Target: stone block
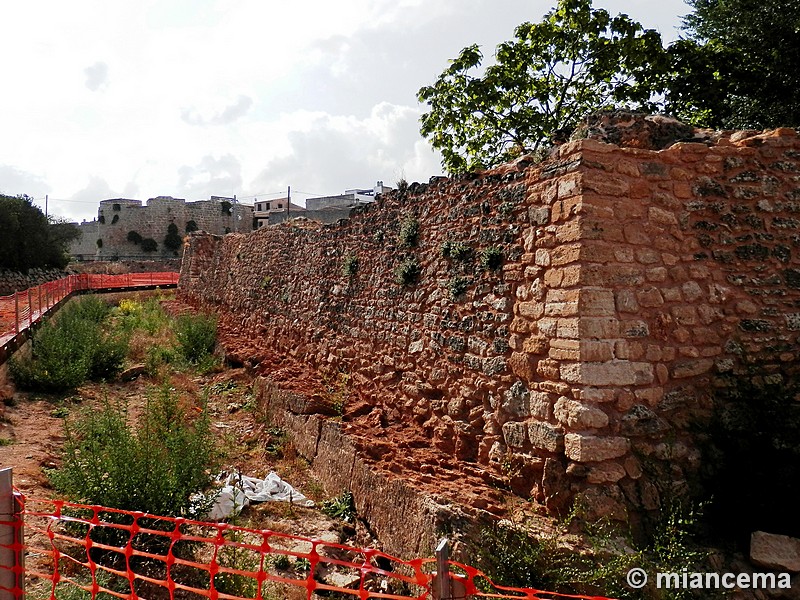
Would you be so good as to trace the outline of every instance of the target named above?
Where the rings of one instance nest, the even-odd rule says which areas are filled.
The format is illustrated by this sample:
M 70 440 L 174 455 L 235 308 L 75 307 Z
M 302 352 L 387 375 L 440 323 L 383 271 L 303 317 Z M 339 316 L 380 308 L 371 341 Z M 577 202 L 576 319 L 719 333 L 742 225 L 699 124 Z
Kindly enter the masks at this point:
M 618 338 L 620 331 L 619 320 L 612 317 L 582 317 L 579 323 L 579 334 L 582 339 L 588 338 L 607 339 Z
M 555 404 L 554 411 L 555 418 L 561 423 L 572 429 L 579 429 L 602 428 L 608 425 L 609 421 L 608 416 L 604 411 L 597 407 L 593 406 L 561 396 Z
M 664 300 L 658 288 L 650 286 L 648 286 L 636 291 L 636 297 L 638 302 L 641 306 L 648 307 L 657 307 L 664 304 Z
M 502 409 L 507 413 L 515 417 L 527 417 L 530 411 L 529 403 L 530 399 L 530 393 L 526 385 L 521 381 L 517 381 L 504 393 L 503 398 Z
M 618 458 L 627 454 L 630 448 L 630 443 L 627 438 L 610 436 L 605 437 L 572 433 L 567 433 L 564 438 L 566 456 L 570 459 L 580 463 L 599 462 Z
M 611 483 L 615 483 L 626 476 L 626 471 L 624 467 L 618 463 L 614 462 L 606 462 L 591 466 L 586 477 L 588 483 L 596 484 Z
M 520 422 L 508 422 L 502 425 L 503 437 L 505 442 L 509 447 L 516 448 L 521 448 L 525 444 L 526 436 L 526 428 L 524 423 Z
M 713 360 L 709 358 L 707 359 L 689 360 L 676 363 L 672 367 L 672 377 L 677 379 L 697 376 L 706 373 L 711 370 L 714 364 Z
M 563 446 L 563 433 L 551 425 L 547 423 L 536 421 L 532 421 L 528 423 L 528 437 L 533 447 L 550 451 L 551 452 L 559 452 Z
M 533 206 L 528 209 L 529 221 L 534 225 L 547 225 L 550 221 L 550 208 L 546 206 Z
M 569 383 L 597 386 L 604 386 L 647 385 L 654 381 L 653 366 L 648 363 L 619 360 L 602 363 L 590 363 L 562 365 L 560 371 L 562 379 Z
M 613 350 L 614 342 L 585 340 L 581 340 L 580 345 L 580 360 L 590 362 L 603 362 L 612 360 L 614 357 Z
M 615 313 L 615 303 L 613 291 L 605 289 L 581 289 L 578 304 L 580 308 L 580 314 L 583 316 L 613 316 Z
M 793 572 L 800 572 L 800 539 L 782 535 L 772 534 L 760 531 L 756 531 L 751 534 L 750 559 L 754 564 L 774 570 Z

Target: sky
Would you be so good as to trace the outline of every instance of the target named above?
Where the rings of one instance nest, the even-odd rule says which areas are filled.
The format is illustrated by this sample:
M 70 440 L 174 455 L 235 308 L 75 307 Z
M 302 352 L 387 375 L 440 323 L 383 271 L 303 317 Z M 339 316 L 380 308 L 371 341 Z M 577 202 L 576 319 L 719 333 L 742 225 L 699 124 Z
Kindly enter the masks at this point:
M 231 195 L 245 203 L 284 196 L 291 185 L 293 201 L 302 205 L 306 197 L 341 193 L 346 189 L 372 187 L 379 179 L 392 188 L 399 179 L 424 182 L 441 172 L 440 157 L 419 134 L 419 118 L 426 108 L 415 99 L 419 87 L 431 84 L 463 47 L 477 42 L 488 59 L 498 43 L 512 38 L 516 24 L 540 20 L 556 0 L 128 0 L 39 0 L 35 2 L 4 2 L 0 11 L 3 45 L 0 61 L 0 193 L 29 195 L 52 216 L 78 221 L 96 218 L 99 200 L 123 197 L 143 200 L 163 194 L 192 201 Z M 680 18 L 691 10 L 682 0 L 595 0 L 594 6 L 625 13 L 670 41 L 679 36 Z

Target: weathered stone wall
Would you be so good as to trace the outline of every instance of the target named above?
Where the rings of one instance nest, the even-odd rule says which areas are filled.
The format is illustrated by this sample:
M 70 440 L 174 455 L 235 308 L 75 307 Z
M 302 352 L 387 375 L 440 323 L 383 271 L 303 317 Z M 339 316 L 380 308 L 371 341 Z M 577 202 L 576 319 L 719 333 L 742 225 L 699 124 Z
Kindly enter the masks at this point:
M 97 220 L 79 225 L 82 236 L 71 245 L 69 254 L 103 259 L 140 257 L 144 259 L 180 257 L 180 250 L 169 249 L 164 243 L 170 224 L 175 224 L 181 237 L 185 235 L 188 222 L 193 220 L 199 229 L 214 234 L 222 234 L 232 231 L 252 231 L 253 206 L 237 204 L 235 208 L 236 215 L 224 213 L 222 203 L 217 199 L 193 202 L 167 197 L 150 198 L 144 206 L 140 200 L 118 199 L 100 201 Z M 144 252 L 140 246 L 129 241 L 127 237 L 130 231 L 136 231 L 143 239 L 152 238 L 159 244 L 156 252 Z M 97 240 L 102 240 L 102 245 L 98 246 Z
M 68 273 L 57 269 L 31 269 L 25 273 L 13 271 L 0 270 L 0 296 L 11 295 L 18 291 L 22 291 L 27 289 L 47 282 L 65 277 Z
M 182 298 L 220 310 L 227 322 L 258 344 L 291 354 L 319 368 L 347 370 L 378 411 L 382 426 L 410 422 L 435 448 L 457 460 L 505 472 L 517 494 L 534 497 L 559 510 L 578 494 L 590 513 L 626 518 L 629 506 L 657 509 L 662 495 L 686 491 L 701 459 L 688 425 L 710 419 L 712 387 L 727 385 L 724 375 L 756 364 L 774 377 L 794 370 L 800 315 L 800 143 L 792 129 L 762 135 L 733 134 L 710 144 L 680 143 L 661 151 L 621 148 L 589 139 L 564 144 L 541 166 L 522 161 L 482 174 L 412 186 L 406 194 L 393 192 L 340 225 L 319 227 L 283 225 L 235 236 L 194 235 L 189 240 L 179 288 Z M 421 267 L 416 285 L 397 284 L 396 267 L 413 256 Z M 419 222 L 419 244 L 404 249 L 397 236 L 411 214 Z M 490 248 L 501 248 L 504 259 L 500 270 L 481 269 L 481 255 Z M 348 256 L 358 256 L 358 271 L 350 277 L 342 270 Z M 464 244 L 454 258 L 453 243 Z M 466 284 L 463 295 L 450 293 Z M 441 252 L 450 243 L 450 258 Z

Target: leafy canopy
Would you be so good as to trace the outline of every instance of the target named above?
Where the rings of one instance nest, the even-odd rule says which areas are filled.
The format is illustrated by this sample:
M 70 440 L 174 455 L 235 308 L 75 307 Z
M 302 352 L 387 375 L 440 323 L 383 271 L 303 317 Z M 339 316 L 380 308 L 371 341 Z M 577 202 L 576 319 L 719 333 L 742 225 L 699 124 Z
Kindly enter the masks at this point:
M 680 118 L 698 125 L 729 128 L 763 128 L 800 125 L 800 3 L 781 0 L 686 0 L 695 10 L 683 19 L 683 28 L 689 38 L 675 43 L 669 49 L 671 68 L 668 80 L 666 109 Z
M 8 196 L 0 194 L 0 268 L 18 271 L 25 271 L 29 269 L 46 267 L 63 268 L 69 260 L 67 249 L 70 242 L 80 236 L 80 230 L 71 223 L 50 220 L 33 203 L 33 199 L 27 196 Z
M 604 108 L 626 106 L 647 106 L 656 80 L 654 74 L 666 68 L 667 57 L 659 34 L 653 30 L 646 30 L 623 13 L 613 18 L 605 9 L 592 9 L 591 0 L 559 0 L 558 5 L 539 23 L 524 23 L 516 28 L 514 40 L 500 44 L 495 51 L 495 64 L 482 68 L 483 55 L 476 44 L 465 48 L 433 84 L 419 89 L 418 99 L 431 109 L 421 117 L 421 132 L 443 155 L 443 165 L 448 172 L 457 173 L 486 167 L 512 159 L 522 153 L 535 151 L 566 130 L 571 130 L 584 114 Z

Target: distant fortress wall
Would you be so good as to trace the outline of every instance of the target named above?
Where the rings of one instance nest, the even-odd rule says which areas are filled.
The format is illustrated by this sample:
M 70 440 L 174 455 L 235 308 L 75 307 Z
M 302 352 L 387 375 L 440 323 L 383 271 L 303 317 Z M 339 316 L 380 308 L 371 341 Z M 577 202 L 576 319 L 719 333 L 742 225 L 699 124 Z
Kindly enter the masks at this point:
M 149 199 L 144 206 L 140 200 L 126 199 L 110 199 L 101 201 L 96 220 L 78 224 L 82 236 L 69 247 L 71 255 L 81 258 L 95 258 L 105 260 L 123 257 L 144 259 L 173 258 L 180 256 L 180 248 L 171 248 L 164 243 L 170 224 L 174 224 L 180 237 L 195 228 L 219 235 L 236 231 L 251 231 L 253 222 L 253 207 L 234 203 L 229 198 L 213 197 L 209 200 L 193 202 L 162 196 Z M 156 251 L 146 251 L 138 244 L 129 241 L 128 236 L 131 231 L 137 232 L 142 239 L 151 238 L 157 242 Z

